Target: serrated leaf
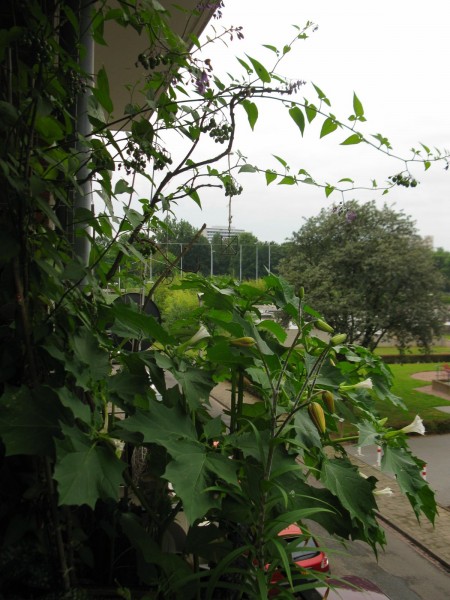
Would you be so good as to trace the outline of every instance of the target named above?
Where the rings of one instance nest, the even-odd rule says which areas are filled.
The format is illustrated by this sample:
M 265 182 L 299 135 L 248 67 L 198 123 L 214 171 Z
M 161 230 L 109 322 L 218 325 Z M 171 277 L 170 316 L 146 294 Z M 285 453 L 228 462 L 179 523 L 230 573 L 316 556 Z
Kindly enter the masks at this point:
M 375 513 L 377 506 L 373 496 L 373 490 L 375 485 L 375 481 L 370 479 L 364 479 L 359 473 L 357 467 L 346 460 L 342 459 L 334 459 L 332 460 L 325 460 L 322 467 L 320 479 L 327 489 L 332 492 L 349 512 L 351 516 L 361 522 L 365 529 L 376 526 Z
M 206 515 L 209 510 L 220 506 L 220 497 L 206 490 L 215 480 L 220 479 L 233 485 L 238 485 L 236 470 L 238 466 L 227 457 L 210 451 L 205 451 L 204 447 L 184 441 L 179 444 L 178 448 L 179 452 L 175 456 L 171 453 L 173 460 L 169 462 L 163 477 L 171 482 L 177 495 L 182 499 L 184 512 L 190 524 L 194 523 L 197 519 Z
M 5 454 L 8 456 L 21 454 L 26 455 L 53 456 L 54 452 L 54 439 L 60 432 L 60 421 L 66 420 L 67 412 L 61 405 L 55 392 L 49 387 L 41 386 L 32 391 L 24 386 L 20 388 L 6 388 L 0 399 L 0 436 L 5 447 Z
M 362 140 L 362 136 L 359 134 L 354 134 L 350 136 L 339 145 L 346 145 L 359 144 Z
M 273 171 L 267 170 L 265 173 L 266 181 L 267 185 L 268 185 L 272 182 L 277 179 L 278 175 Z
M 84 450 L 65 454 L 57 463 L 55 468 L 54 477 L 58 484 L 58 505 L 87 505 L 94 509 L 97 501 L 101 499 L 106 500 L 110 498 L 117 500 L 119 496 L 119 487 L 123 480 L 123 472 L 128 466 L 118 459 L 113 451 L 105 447 L 96 444 L 91 446 L 86 445 Z
M 253 130 L 258 118 L 258 109 L 256 104 L 255 103 L 248 100 L 243 100 L 242 105 L 246 112 L 251 129 Z
M 322 138 L 336 130 L 338 126 L 335 120 L 331 118 L 327 118 L 324 122 L 321 129 L 320 138 Z
M 291 117 L 297 125 L 299 127 L 302 137 L 304 132 L 305 126 L 305 118 L 300 108 L 295 106 L 289 110 L 289 113 Z
M 418 519 L 422 511 L 433 524 L 436 514 L 436 506 L 433 492 L 421 475 L 420 468 L 416 461 L 408 451 L 404 448 L 396 448 L 388 446 L 385 447 L 381 466 L 382 470 L 394 473 L 397 481 L 402 492 L 406 494 Z

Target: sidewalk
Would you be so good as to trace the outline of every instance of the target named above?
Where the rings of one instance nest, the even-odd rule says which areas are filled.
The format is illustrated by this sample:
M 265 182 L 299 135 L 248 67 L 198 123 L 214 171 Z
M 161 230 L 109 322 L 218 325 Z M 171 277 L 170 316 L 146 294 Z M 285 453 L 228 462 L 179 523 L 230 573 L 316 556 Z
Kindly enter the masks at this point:
M 378 489 L 389 487 L 394 491 L 394 496 L 377 496 L 378 512 L 380 520 L 384 522 L 404 535 L 419 548 L 441 564 L 445 568 L 450 571 L 450 511 L 438 506 L 438 514 L 436 518 L 434 527 L 423 516 L 419 524 L 407 498 L 400 492 L 397 482 L 391 477 L 381 472 L 379 468 L 368 464 L 356 456 L 349 453 L 349 458 L 359 469 L 364 475 L 373 476 L 378 480 Z M 221 383 L 212 390 L 210 398 L 211 404 L 211 414 L 218 415 L 229 406 L 229 383 Z M 244 401 L 250 404 L 259 400 L 246 392 Z

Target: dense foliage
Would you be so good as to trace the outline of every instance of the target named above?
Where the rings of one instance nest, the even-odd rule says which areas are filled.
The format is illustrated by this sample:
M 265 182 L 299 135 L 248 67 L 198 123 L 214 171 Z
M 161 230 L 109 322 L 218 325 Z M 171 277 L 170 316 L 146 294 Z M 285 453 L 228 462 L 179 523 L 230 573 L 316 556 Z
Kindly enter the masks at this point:
M 164 228 L 156 210 L 171 207 L 183 196 L 199 203 L 202 186 L 217 185 L 228 197 L 240 191 L 229 167 L 219 165 L 233 147 L 236 110 L 244 111 L 253 127 L 258 117 L 256 99 L 273 96 L 290 115 L 297 132 L 317 118 L 322 121 L 321 136 L 352 129 L 346 144 L 364 141 L 352 128 L 364 119 L 362 106 L 355 95 L 349 126 L 327 113 L 331 101 L 315 86 L 316 103 L 293 100 L 300 85 L 276 73 L 281 57 L 307 36 L 307 29 L 296 28 L 294 42 L 276 50 L 273 70 L 252 57 L 239 61 L 244 74 L 222 81 L 198 55 L 200 43 L 193 34 L 187 41 L 170 29 L 169 15 L 157 1 L 97 3 L 4 0 L 0 36 L 0 246 L 0 454 L 0 595 L 1 599 L 95 597 L 95 589 L 116 588 L 123 597 L 172 598 L 266 597 L 274 568 L 283 568 L 292 584 L 289 557 L 276 535 L 288 523 L 314 519 L 341 537 L 366 540 L 375 550 L 385 539 L 376 519 L 375 478 L 363 479 L 349 461 L 336 431 L 339 417 L 354 423 L 358 444 L 380 443 L 384 448 L 384 468 L 394 471 L 415 512 L 435 519 L 434 495 L 420 475 L 421 462 L 408 451 L 405 432 L 391 431 L 373 410 L 372 395 L 398 402 L 389 391 L 391 379 L 388 369 L 365 349 L 346 345 L 340 334 L 325 341 L 311 334 L 314 326 L 331 331 L 316 312 L 282 280 L 268 275 L 263 288 L 229 281 L 209 281 L 193 274 L 182 283 L 203 300 L 184 320 L 165 325 L 136 305 L 114 300 L 121 288 L 120 275 L 140 277 L 140 269 L 154 254 L 152 233 Z M 109 22 L 139 35 L 144 49 L 135 60 L 143 67 L 141 106 L 132 95 L 123 115 L 115 115 L 106 71 L 101 67 L 93 80 L 85 65 L 91 38 L 101 45 Z M 274 304 L 298 325 L 293 345 L 285 345 L 285 332 L 277 323 L 261 319 L 257 305 Z M 216 383 L 229 380 L 228 420 L 211 414 L 208 399 Z M 289 185 L 310 179 L 309 174 L 287 175 L 284 160 L 282 173 L 263 171 L 267 181 Z M 188 148 L 177 161 L 162 138 L 174 130 Z M 169 257 L 144 302 L 179 263 L 180 256 Z M 244 402 L 244 379 L 250 380 L 262 399 L 254 405 Z M 149 196 L 136 198 L 134 182 L 138 175 L 148 182 Z M 209 158 L 199 157 L 195 151 L 204 137 L 213 142 Z M 96 216 L 90 209 L 92 188 L 105 205 Z M 261 170 L 240 157 L 233 169 L 257 173 Z M 440 157 L 426 151 L 426 164 Z M 388 141 L 376 138 L 383 151 Z M 239 36 L 239 30 L 217 34 Z M 212 11 L 210 3 L 197 9 Z
M 304 286 L 311 300 L 333 326 L 348 335 L 349 340 L 374 350 L 383 339 L 389 338 L 402 350 L 413 341 L 428 349 L 434 337 L 441 330 L 445 317 L 441 300 L 442 278 L 433 263 L 433 252 L 418 234 L 414 224 L 409 217 L 388 207 L 377 208 L 375 202 L 364 203 L 347 202 L 345 212 L 336 207 L 321 211 L 318 216 L 308 219 L 300 230 L 292 236 L 291 251 L 280 267 L 282 273 L 292 284 Z

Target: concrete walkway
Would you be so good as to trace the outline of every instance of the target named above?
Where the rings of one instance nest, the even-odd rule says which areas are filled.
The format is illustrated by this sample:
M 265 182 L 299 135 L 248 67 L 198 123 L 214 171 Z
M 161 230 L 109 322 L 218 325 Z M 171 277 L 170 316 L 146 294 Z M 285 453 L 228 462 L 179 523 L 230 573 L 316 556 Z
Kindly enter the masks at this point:
M 348 446 L 350 460 L 357 466 L 364 475 L 373 476 L 378 480 L 377 486 L 380 490 L 389 487 L 393 490 L 394 496 L 377 496 L 378 512 L 380 520 L 402 533 L 421 549 L 435 559 L 443 566 L 450 571 L 450 511 L 440 505 L 434 528 L 424 517 L 418 522 L 407 498 L 401 493 L 397 484 L 393 477 L 381 472 L 379 468 L 375 466 L 376 461 L 370 463 L 357 456 L 356 446 Z M 213 389 L 210 397 L 211 405 L 211 413 L 217 415 L 223 412 L 229 406 L 230 386 L 228 382 L 220 384 Z M 252 403 L 258 401 L 258 399 L 246 393 L 244 401 Z M 442 459 L 447 460 L 446 454 Z

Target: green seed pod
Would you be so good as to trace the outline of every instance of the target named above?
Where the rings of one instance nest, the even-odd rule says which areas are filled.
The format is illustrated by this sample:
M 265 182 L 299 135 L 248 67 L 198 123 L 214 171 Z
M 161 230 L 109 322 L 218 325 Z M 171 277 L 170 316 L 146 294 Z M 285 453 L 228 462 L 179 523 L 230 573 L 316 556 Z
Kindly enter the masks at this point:
M 333 333 L 334 331 L 333 327 L 332 327 L 327 323 L 321 319 L 317 319 L 315 322 L 315 327 L 320 330 L 329 333 Z
M 299 290 L 299 294 L 298 294 L 300 299 L 303 299 L 305 295 L 305 291 L 303 286 L 301 286 Z
M 330 413 L 334 413 L 335 411 L 335 403 L 333 394 L 329 391 L 324 391 L 322 394 L 322 399 L 325 405 Z
M 256 342 L 254 338 L 250 337 L 242 337 L 240 338 L 233 339 L 230 341 L 231 345 L 232 345 L 240 347 L 250 347 L 256 344 Z
M 308 406 L 309 415 L 312 421 L 318 430 L 321 434 L 325 433 L 326 429 L 325 416 L 322 406 L 316 402 L 311 402 Z
M 345 342 L 347 338 L 347 334 L 337 334 L 333 336 L 330 341 L 330 345 L 334 346 L 337 345 L 341 344 Z

